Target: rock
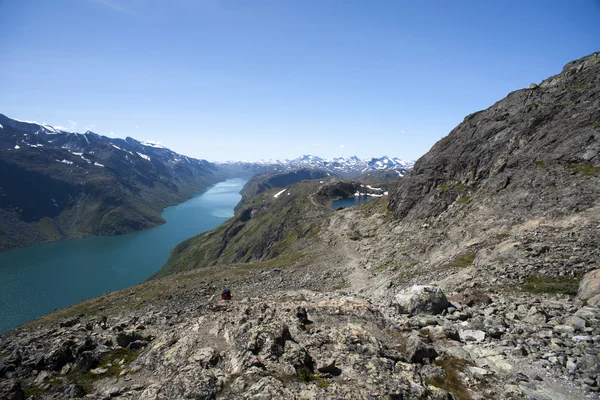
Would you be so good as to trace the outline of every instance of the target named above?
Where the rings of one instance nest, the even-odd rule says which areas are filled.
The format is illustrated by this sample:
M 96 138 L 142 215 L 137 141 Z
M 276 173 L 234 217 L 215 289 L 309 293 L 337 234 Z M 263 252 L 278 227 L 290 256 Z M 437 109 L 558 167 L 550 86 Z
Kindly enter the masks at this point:
M 116 340 L 117 344 L 122 347 L 126 347 L 131 343 L 139 340 L 143 340 L 144 338 L 138 333 L 133 331 L 131 332 L 121 332 L 117 335 Z
M 485 340 L 485 336 L 486 336 L 485 332 L 480 330 L 461 330 L 460 329 L 459 334 L 461 341 L 465 342 L 470 341 L 474 341 L 481 342 Z
M 219 355 L 214 349 L 210 347 L 206 347 L 195 351 L 189 358 L 189 361 L 197 362 L 204 368 L 208 368 L 217 364 L 219 360 Z
M 553 327 L 554 332 L 561 333 L 573 333 L 575 329 L 571 326 L 565 325 L 557 325 Z
M 121 390 L 120 388 L 116 386 L 112 386 L 108 391 L 107 394 L 111 397 L 116 397 L 120 395 L 121 394 Z
M 408 322 L 411 326 L 418 328 L 425 328 L 423 327 L 438 325 L 439 323 L 438 319 L 435 316 L 431 315 L 416 315 L 412 317 L 411 317 Z
M 147 346 L 148 345 L 148 341 L 144 340 L 136 340 L 132 342 L 128 346 L 130 350 L 135 351 L 143 348 Z
M 477 375 L 484 376 L 490 375 L 494 373 L 491 371 L 489 371 L 483 368 L 471 366 L 471 367 L 468 368 L 470 372 L 471 372 Z
M 578 336 L 573 336 L 571 339 L 576 343 L 590 343 L 594 340 L 589 336 L 583 335 L 576 335 Z
M 85 390 L 80 385 L 76 384 L 70 384 L 64 391 L 64 393 L 70 397 L 68 398 L 80 398 L 85 396 L 86 394 Z
M 25 394 L 19 382 L 14 382 L 11 386 L 7 394 L 6 399 L 7 400 L 25 400 Z
M 478 305 L 490 305 L 493 301 L 488 295 L 480 291 L 469 289 L 462 293 L 456 294 L 448 298 L 451 303 L 459 310 L 462 308 L 456 307 L 455 304 L 461 305 L 465 305 L 471 307 Z
M 398 311 L 403 314 L 409 314 L 413 315 L 418 314 L 439 314 L 449 306 L 448 300 L 440 288 L 434 286 L 418 285 L 414 285 L 409 289 L 395 295 L 395 297 Z
M 581 300 L 585 302 L 600 294 L 600 269 L 596 269 L 585 274 L 580 283 L 578 292 L 577 297 Z
M 336 366 L 336 360 L 335 358 L 331 358 L 326 360 L 321 364 L 317 366 L 317 370 L 322 373 L 334 373 L 338 371 L 339 370 Z
M 571 316 L 566 320 L 565 324 L 572 327 L 576 330 L 582 331 L 585 329 L 586 325 L 586 321 L 583 319 L 577 316 Z
M 600 308 L 600 294 L 598 294 L 588 300 L 587 303 L 590 306 Z
M 89 371 L 90 373 L 96 375 L 100 375 L 104 374 L 109 370 L 106 368 L 96 368 Z
M 527 315 L 524 320 L 529 323 L 538 325 L 542 325 L 546 323 L 547 321 L 547 317 L 545 313 L 541 310 L 534 306 L 528 311 Z
M 308 314 L 305 308 L 300 306 L 298 306 L 296 310 L 296 316 L 298 319 L 300 324 L 305 325 L 310 322 L 308 318 Z
M 78 317 L 74 317 L 69 319 L 64 320 L 59 323 L 60 327 L 72 327 L 79 323 L 80 322 L 80 318 Z
M 438 366 L 430 365 L 424 365 L 421 369 L 420 374 L 422 379 L 428 381 L 437 380 L 442 380 L 446 375 L 444 369 Z
M 410 362 L 415 363 L 424 363 L 424 359 L 434 360 L 438 355 L 438 354 L 432 345 L 426 344 L 417 334 L 413 334 L 408 337 L 406 348 L 406 357 Z
M 80 371 L 87 371 L 98 366 L 100 360 L 99 356 L 90 351 L 85 351 L 79 355 L 75 361 L 76 368 Z
M 527 351 L 522 345 L 519 345 L 514 348 L 510 350 L 510 352 L 512 355 L 520 357 L 525 356 L 529 353 Z
M 49 375 L 50 374 L 46 371 L 41 371 L 36 377 L 34 381 L 35 385 L 40 386 L 41 386 L 44 381 Z
M 69 362 L 73 361 L 74 358 L 71 349 L 65 346 L 60 347 L 49 354 L 45 359 L 45 365 L 50 369 L 54 371 L 59 371 Z
M 491 327 L 486 330 L 487 335 L 491 337 L 491 338 L 498 339 L 502 338 L 506 331 L 505 327 L 500 325 L 496 325 Z
M 568 360 L 566 365 L 567 371 L 568 369 L 569 374 L 573 375 L 575 372 L 577 368 L 577 364 L 573 361 L 572 360 Z

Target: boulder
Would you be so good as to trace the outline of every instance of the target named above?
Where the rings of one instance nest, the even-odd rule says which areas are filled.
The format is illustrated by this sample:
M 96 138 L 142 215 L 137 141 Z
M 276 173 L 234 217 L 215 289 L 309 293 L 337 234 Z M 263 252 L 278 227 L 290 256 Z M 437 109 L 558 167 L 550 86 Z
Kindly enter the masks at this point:
M 590 306 L 600 308 L 600 294 L 598 294 L 588 300 L 587 303 Z
M 596 296 L 600 295 L 600 269 L 596 269 L 585 274 L 580 283 L 577 297 L 581 300 L 585 302 L 591 299 Z
M 46 367 L 54 371 L 59 371 L 68 363 L 74 360 L 72 352 L 70 348 L 66 346 L 63 346 L 53 351 L 46 357 L 45 362 Z
M 438 357 L 438 354 L 432 345 L 426 343 L 420 338 L 418 334 L 413 334 L 408 337 L 406 345 L 406 356 L 407 360 L 413 363 L 424 363 L 425 359 L 433 360 Z
M 570 326 L 577 330 L 583 331 L 586 327 L 586 322 L 583 318 L 576 316 L 570 316 L 566 321 L 566 325 Z
M 440 288 L 434 286 L 418 285 L 414 285 L 409 289 L 399 293 L 395 297 L 398 311 L 403 314 L 409 314 L 413 315 L 418 314 L 439 314 L 450 306 L 446 297 Z
M 531 324 L 542 325 L 546 323 L 547 322 L 547 318 L 546 313 L 542 310 L 535 306 L 534 306 L 529 309 L 529 310 L 526 317 L 525 318 L 525 322 L 527 322 Z
M 470 341 L 475 341 L 480 342 L 484 341 L 486 335 L 484 331 L 478 330 L 461 330 L 459 333 L 461 341 L 465 342 Z
M 117 344 L 122 347 L 126 347 L 131 343 L 139 340 L 143 340 L 145 338 L 136 332 L 121 332 L 117 335 L 116 340 Z

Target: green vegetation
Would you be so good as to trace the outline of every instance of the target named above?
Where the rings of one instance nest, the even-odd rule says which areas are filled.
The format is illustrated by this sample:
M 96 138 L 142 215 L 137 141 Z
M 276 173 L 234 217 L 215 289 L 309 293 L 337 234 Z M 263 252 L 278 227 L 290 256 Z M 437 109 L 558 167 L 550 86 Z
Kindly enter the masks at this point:
M 545 163 L 542 161 L 536 161 L 535 164 L 536 168 L 543 168 L 545 167 Z
M 522 288 L 525 292 L 536 294 L 546 293 L 549 294 L 559 294 L 576 295 L 578 290 L 580 278 L 566 277 L 555 277 L 531 276 Z
M 458 204 L 463 204 L 467 203 L 471 200 L 471 196 L 461 196 L 457 201 Z
M 274 260 L 267 267 L 283 267 L 294 263 L 302 258 L 303 250 L 313 245 L 319 238 L 319 234 L 324 217 L 329 214 L 330 210 L 314 198 L 314 194 L 319 186 L 318 181 L 303 181 L 289 187 L 286 195 L 275 198 L 273 196 L 277 189 L 270 190 L 247 199 L 242 207 L 238 208 L 235 216 L 214 230 L 202 234 L 180 243 L 172 252 L 166 265 L 150 279 L 159 278 L 173 273 L 222 264 L 235 264 L 264 262 Z
M 32 397 L 41 395 L 41 391 L 42 392 L 40 387 L 36 385 L 32 385 L 34 386 L 23 386 L 22 388 L 26 399 Z
M 453 260 L 445 264 L 440 267 L 441 269 L 454 268 L 464 268 L 468 267 L 472 265 L 476 255 L 474 252 L 469 252 L 458 256 Z
M 452 185 L 448 184 L 443 184 L 439 186 L 435 189 L 441 192 L 443 192 L 451 189 L 452 187 Z
M 435 378 L 427 380 L 426 383 L 428 384 L 447 391 L 455 395 L 458 400 L 471 400 L 472 398 L 461 376 L 461 372 L 468 366 L 473 365 L 468 361 L 463 359 L 451 358 L 443 358 L 435 360 L 434 365 L 441 367 L 444 371 L 444 377 Z
M 586 176 L 597 176 L 600 172 L 600 166 L 597 166 L 592 163 L 578 163 L 576 164 L 567 164 L 565 168 L 574 170 L 580 174 Z
M 499 233 L 494 236 L 497 239 L 505 239 L 511 237 L 511 234 L 507 233 Z
M 600 131 L 600 121 L 598 122 L 594 122 L 592 126 L 593 128 L 594 129 L 598 131 Z
M 124 348 L 119 348 L 103 355 L 100 360 L 99 367 L 107 370 L 102 374 L 94 374 L 89 371 L 81 372 L 74 372 L 67 375 L 69 379 L 74 381 L 84 389 L 88 393 L 92 391 L 94 382 L 104 378 L 111 377 L 118 378 L 121 376 L 121 372 L 128 367 L 128 365 L 138 357 L 140 351 L 134 351 Z
M 297 376 L 300 381 L 307 384 L 313 381 L 316 382 L 316 385 L 321 388 L 326 388 L 329 386 L 329 382 L 325 379 L 318 376 L 313 373 L 306 367 L 302 367 L 297 370 Z

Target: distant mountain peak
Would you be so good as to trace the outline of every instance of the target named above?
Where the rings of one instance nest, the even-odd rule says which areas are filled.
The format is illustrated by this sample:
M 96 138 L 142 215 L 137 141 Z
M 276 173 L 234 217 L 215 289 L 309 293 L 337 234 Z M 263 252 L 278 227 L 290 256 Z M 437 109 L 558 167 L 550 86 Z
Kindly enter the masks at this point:
M 396 171 L 397 176 L 403 176 L 411 170 L 414 163 L 413 161 L 405 161 L 397 157 L 391 158 L 387 156 L 361 159 L 355 155 L 347 157 L 338 157 L 327 159 L 322 158 L 318 156 L 306 154 L 294 159 L 278 160 L 260 160 L 256 162 L 250 162 L 246 161 L 238 162 L 226 162 L 220 164 L 240 164 L 257 167 L 268 168 L 279 171 L 288 171 L 301 169 L 303 168 L 324 170 L 341 177 L 349 178 L 356 177 L 364 173 L 379 171 Z

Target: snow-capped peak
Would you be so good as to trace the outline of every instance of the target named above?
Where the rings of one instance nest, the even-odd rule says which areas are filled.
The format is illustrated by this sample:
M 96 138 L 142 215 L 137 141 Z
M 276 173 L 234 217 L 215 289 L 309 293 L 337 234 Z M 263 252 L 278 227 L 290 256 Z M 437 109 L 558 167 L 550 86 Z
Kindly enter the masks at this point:
M 162 142 L 150 141 L 140 141 L 141 144 L 145 146 L 157 148 L 166 148 L 160 143 Z

